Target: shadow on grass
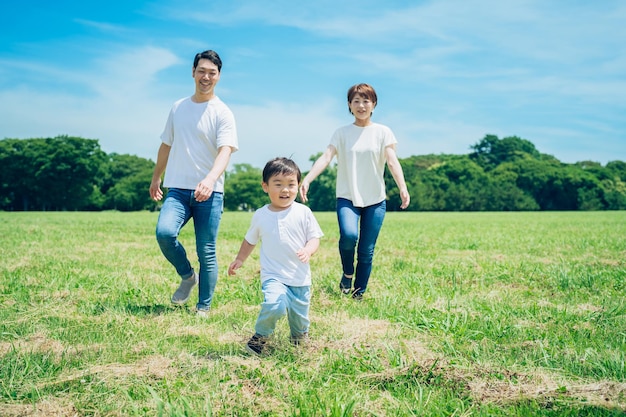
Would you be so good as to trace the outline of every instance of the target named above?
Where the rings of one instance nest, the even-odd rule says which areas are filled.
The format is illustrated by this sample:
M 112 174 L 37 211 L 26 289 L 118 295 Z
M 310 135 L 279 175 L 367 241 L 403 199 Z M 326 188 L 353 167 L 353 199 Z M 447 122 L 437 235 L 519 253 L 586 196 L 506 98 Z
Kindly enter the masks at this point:
M 179 310 L 185 310 L 190 311 L 188 307 L 182 306 L 184 307 L 175 306 L 167 304 L 138 305 L 129 303 L 125 305 L 113 303 L 114 304 L 98 303 L 91 309 L 92 314 L 97 315 L 103 314 L 107 312 L 117 311 L 137 316 L 158 316 L 175 312 Z
M 126 304 L 125 310 L 129 313 L 134 315 L 145 316 L 158 316 L 162 315 L 166 313 L 176 311 L 182 307 L 176 307 L 169 305 L 158 304 L 154 305 L 138 305 Z

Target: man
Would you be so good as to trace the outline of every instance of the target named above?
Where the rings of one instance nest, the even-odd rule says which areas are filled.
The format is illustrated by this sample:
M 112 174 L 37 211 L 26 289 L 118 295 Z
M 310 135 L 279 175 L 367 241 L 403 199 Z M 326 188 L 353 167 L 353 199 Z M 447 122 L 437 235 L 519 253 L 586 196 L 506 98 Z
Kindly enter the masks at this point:
M 238 141 L 234 116 L 230 110 L 215 94 L 215 87 L 220 79 L 222 63 L 216 51 L 209 50 L 196 54 L 191 72 L 195 82 L 194 95 L 176 101 L 171 110 L 161 137 L 161 142 L 150 187 L 150 197 L 156 201 L 162 200 L 161 177 L 165 171 L 163 186 L 169 189 L 160 212 L 156 228 L 156 237 L 162 253 L 174 267 L 181 278 L 180 285 L 171 298 L 172 303 L 182 305 L 190 298 L 192 289 L 198 284 L 198 302 L 196 306 L 197 315 L 208 315 L 218 277 L 218 269 L 216 253 L 216 240 L 223 207 L 224 175 L 232 153 L 238 149 Z M 194 270 L 178 237 L 181 228 L 193 217 L 196 242 L 196 249 L 199 261 L 199 273 Z

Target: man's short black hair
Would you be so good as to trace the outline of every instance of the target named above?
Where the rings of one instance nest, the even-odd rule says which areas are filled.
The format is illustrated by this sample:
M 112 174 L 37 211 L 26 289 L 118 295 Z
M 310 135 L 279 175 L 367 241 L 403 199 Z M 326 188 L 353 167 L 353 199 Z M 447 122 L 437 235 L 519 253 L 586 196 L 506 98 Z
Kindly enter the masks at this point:
M 218 67 L 218 71 L 221 72 L 222 62 L 219 56 L 215 51 L 211 50 L 207 50 L 196 54 L 194 60 L 193 67 L 195 70 L 197 66 L 200 59 L 206 59 L 210 61 Z

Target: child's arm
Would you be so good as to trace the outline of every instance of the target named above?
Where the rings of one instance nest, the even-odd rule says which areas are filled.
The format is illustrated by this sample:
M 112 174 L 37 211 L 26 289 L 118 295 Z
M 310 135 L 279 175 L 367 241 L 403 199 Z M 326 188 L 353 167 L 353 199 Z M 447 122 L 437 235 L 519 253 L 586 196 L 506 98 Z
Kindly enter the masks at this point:
M 228 269 L 228 275 L 235 275 L 236 273 L 235 271 L 241 267 L 246 259 L 247 259 L 256 246 L 251 244 L 244 239 L 241 245 L 239 252 L 234 261 L 230 265 Z
M 318 250 L 320 243 L 320 238 L 313 238 L 307 242 L 305 246 L 296 253 L 301 262 L 305 263 L 309 262 L 310 259 L 314 253 Z

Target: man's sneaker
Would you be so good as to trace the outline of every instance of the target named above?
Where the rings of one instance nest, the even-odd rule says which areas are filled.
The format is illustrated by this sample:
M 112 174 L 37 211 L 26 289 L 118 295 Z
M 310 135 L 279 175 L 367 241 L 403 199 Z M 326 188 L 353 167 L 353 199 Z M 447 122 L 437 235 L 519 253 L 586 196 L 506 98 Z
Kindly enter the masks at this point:
M 265 353 L 265 346 L 267 342 L 267 338 L 256 334 L 254 334 L 247 343 L 246 346 L 247 351 L 255 355 L 260 356 Z
M 191 291 L 198 283 L 198 275 L 194 272 L 193 276 L 187 279 L 182 279 L 180 285 L 171 298 L 171 302 L 174 304 L 181 305 L 188 301 L 191 295 Z
M 340 283 L 340 288 L 342 293 L 347 295 L 351 292 L 352 282 L 352 278 L 349 278 L 344 275 L 346 274 L 342 274 L 342 277 Z
M 196 316 L 199 317 L 204 318 L 209 317 L 210 309 L 197 309 L 196 312 Z
M 297 336 L 292 335 L 290 339 L 291 343 L 295 346 L 299 346 L 307 344 L 307 343 L 309 339 L 308 331 Z

